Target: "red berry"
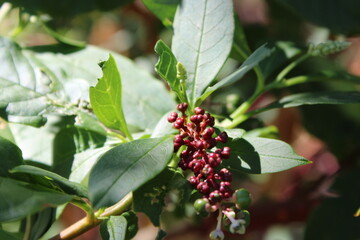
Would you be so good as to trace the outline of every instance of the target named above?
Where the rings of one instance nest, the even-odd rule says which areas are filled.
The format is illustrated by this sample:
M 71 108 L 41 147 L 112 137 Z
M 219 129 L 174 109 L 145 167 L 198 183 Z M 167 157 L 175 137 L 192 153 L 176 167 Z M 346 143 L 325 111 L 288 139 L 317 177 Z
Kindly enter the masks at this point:
M 224 147 L 221 153 L 221 157 L 225 159 L 228 159 L 230 156 L 230 148 L 228 147 Z
M 205 113 L 204 109 L 200 108 L 201 107 L 197 107 L 194 109 L 194 113 L 197 114 L 203 115 Z
M 199 180 L 194 176 L 191 176 L 189 179 L 190 184 L 194 186 L 197 186 L 199 184 Z
M 183 144 L 183 140 L 181 136 L 180 135 L 176 135 L 174 138 L 174 142 L 182 145 Z
M 169 115 L 168 120 L 168 122 L 172 123 L 175 122 L 178 116 L 179 115 L 175 112 L 173 112 Z
M 203 168 L 201 172 L 205 177 L 212 175 L 214 173 L 214 169 L 208 164 L 206 164 Z
M 209 160 L 208 160 L 211 167 L 215 168 L 219 166 L 221 162 L 221 159 L 219 158 L 209 158 Z
M 212 136 L 214 132 L 214 128 L 210 128 L 212 127 L 208 128 L 207 128 L 204 130 L 202 135 L 204 139 L 208 140 L 211 139 Z
M 232 176 L 230 171 L 228 169 L 224 168 L 219 171 L 219 175 L 223 181 L 230 181 L 232 180 Z
M 221 193 L 217 190 L 215 190 L 209 194 L 209 199 L 210 203 L 214 203 L 219 202 L 221 201 L 223 196 L 222 193 Z
M 181 103 L 177 105 L 177 110 L 181 111 L 183 114 L 185 112 L 188 106 L 188 104 L 186 103 Z
M 197 189 L 200 193 L 205 194 L 209 193 L 210 189 L 209 185 L 208 184 L 204 182 L 200 182 L 197 186 Z
M 201 128 L 204 129 L 207 127 L 207 123 L 205 122 L 201 122 L 200 125 Z
M 221 134 L 214 139 L 217 141 L 221 141 L 219 142 L 226 143 L 228 140 L 228 136 L 226 132 L 221 132 L 223 133 L 219 133 Z
M 204 141 L 201 140 L 197 140 L 195 143 L 195 147 L 198 149 L 204 149 L 205 143 L 204 145 Z

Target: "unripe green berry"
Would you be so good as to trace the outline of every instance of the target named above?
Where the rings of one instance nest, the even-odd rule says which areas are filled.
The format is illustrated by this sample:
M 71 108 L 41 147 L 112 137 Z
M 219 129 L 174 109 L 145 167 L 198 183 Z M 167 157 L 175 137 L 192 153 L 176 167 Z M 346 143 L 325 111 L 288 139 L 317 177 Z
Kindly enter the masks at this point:
M 203 198 L 199 198 L 201 199 L 197 199 L 194 204 L 194 208 L 198 214 L 199 214 L 203 215 L 208 214 L 207 208 L 207 204 L 209 204 L 208 200 Z
M 238 209 L 247 209 L 249 206 L 251 202 L 251 199 L 250 194 L 247 189 L 242 188 L 240 189 L 239 189 L 235 192 L 235 196 L 236 206 Z
M 250 213 L 246 210 L 242 210 L 241 213 L 242 216 L 240 217 L 245 220 L 246 224 L 245 222 L 245 227 L 249 227 L 247 226 L 251 223 L 250 222 L 251 217 L 250 219 Z

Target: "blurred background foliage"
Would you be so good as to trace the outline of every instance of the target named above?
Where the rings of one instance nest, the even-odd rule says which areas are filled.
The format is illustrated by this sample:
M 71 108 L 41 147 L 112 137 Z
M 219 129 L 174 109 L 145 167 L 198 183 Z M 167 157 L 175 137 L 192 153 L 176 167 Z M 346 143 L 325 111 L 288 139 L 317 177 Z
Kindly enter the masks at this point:
M 243 239 L 252 240 L 262 239 L 266 240 L 331 239 L 353 240 L 360 238 L 360 219 L 354 216 L 360 205 L 360 105 L 321 105 L 319 106 L 307 106 L 295 109 L 274 110 L 260 115 L 258 119 L 251 119 L 240 126 L 248 130 L 263 127 L 252 134 L 267 137 L 278 137 L 292 145 L 298 153 L 313 161 L 313 164 L 270 175 L 239 175 L 234 182 L 252 192 L 254 203 L 251 208 L 252 221 Z M 131 58 L 141 67 L 152 73 L 157 57 L 152 49 L 159 38 L 171 44 L 173 15 L 180 0 L 80 0 L 76 1 L 64 0 L 60 1 L 40 0 L 2 0 L 0 15 L 0 35 L 13 37 L 22 45 L 38 51 L 50 50 L 61 52 L 73 52 L 87 44 L 91 44 L 117 52 Z M 268 79 L 272 79 L 274 73 L 289 63 L 288 56 L 293 56 L 310 42 L 319 43 L 328 40 L 347 40 L 353 44 L 345 51 L 327 58 L 310 58 L 292 72 L 294 76 L 314 73 L 326 69 L 342 69 L 360 77 L 360 2 L 356 0 L 234 0 L 235 9 L 252 51 L 267 41 L 279 47 L 278 53 L 268 59 L 261 66 Z M 189 208 L 180 209 L 173 205 L 168 205 L 163 223 L 169 234 L 166 239 L 172 240 L 181 239 L 195 240 L 206 239 L 210 226 L 215 226 L 215 219 L 211 217 L 204 220 L 194 217 L 194 211 Z M 253 91 L 255 74 L 248 74 L 244 79 L 235 85 L 216 93 L 204 103 L 205 107 L 220 116 L 234 109 Z M 342 82 L 324 84 L 317 82 L 276 91 L 261 97 L 254 105 L 261 106 L 282 95 L 313 90 L 360 90 L 359 86 Z M 157 231 L 151 224 L 147 218 L 140 214 L 140 230 L 135 239 L 154 239 Z M 60 226 L 67 226 L 82 216 L 81 210 L 68 207 L 58 225 L 53 228 L 53 233 L 59 230 Z M 233 54 L 220 73 L 224 76 L 234 70 L 244 60 Z M 101 238 L 95 229 L 76 239 L 96 240 Z M 9 5 L 16 8 L 5 17 L 4 12 Z M 227 239 L 239 239 L 238 236 L 227 235 Z M 168 197 L 176 201 L 176 192 Z M 4 129 L 4 122 L 0 126 Z

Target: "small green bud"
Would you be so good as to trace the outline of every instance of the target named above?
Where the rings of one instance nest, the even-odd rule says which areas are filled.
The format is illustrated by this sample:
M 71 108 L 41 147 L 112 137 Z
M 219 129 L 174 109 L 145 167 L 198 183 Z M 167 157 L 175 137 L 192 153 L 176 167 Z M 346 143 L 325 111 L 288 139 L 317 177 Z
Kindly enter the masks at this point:
M 187 72 L 184 65 L 180 62 L 178 62 L 176 66 L 177 72 L 177 78 L 181 80 L 186 80 L 187 78 Z
M 318 45 L 310 44 L 308 51 L 309 54 L 313 56 L 323 56 L 339 52 L 349 47 L 351 43 L 350 42 L 342 41 L 327 41 L 327 42 L 316 44 Z
M 236 207 L 239 209 L 247 209 L 249 206 L 251 202 L 251 199 L 250 194 L 247 189 L 242 188 L 240 189 L 238 189 L 235 193 Z

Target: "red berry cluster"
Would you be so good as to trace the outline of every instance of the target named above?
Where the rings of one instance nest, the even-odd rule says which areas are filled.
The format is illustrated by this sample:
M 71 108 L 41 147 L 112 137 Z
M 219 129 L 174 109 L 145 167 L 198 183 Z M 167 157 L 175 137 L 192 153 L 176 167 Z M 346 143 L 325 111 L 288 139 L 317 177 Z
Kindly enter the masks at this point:
M 174 143 L 174 152 L 178 151 L 181 146 L 186 146 L 186 150 L 181 151 L 179 165 L 184 171 L 188 169 L 194 172 L 194 176 L 190 177 L 189 181 L 208 201 L 210 205 L 214 205 L 219 202 L 232 196 L 233 192 L 230 186 L 232 178 L 231 174 L 228 169 L 224 168 L 220 169 L 217 168 L 223 160 L 229 158 L 230 154 L 230 147 L 217 148 L 214 152 L 210 151 L 220 142 L 225 143 L 228 139 L 226 132 L 222 132 L 218 136 L 213 137 L 215 131 L 213 127 L 214 125 L 214 118 L 209 113 L 205 113 L 204 109 L 197 107 L 194 110 L 194 114 L 189 119 L 185 112 L 188 106 L 185 102 L 177 105 L 177 109 L 183 114 L 180 117 L 175 111 L 168 116 L 168 121 L 173 124 L 173 127 L 179 130 L 179 134 L 175 136 Z

